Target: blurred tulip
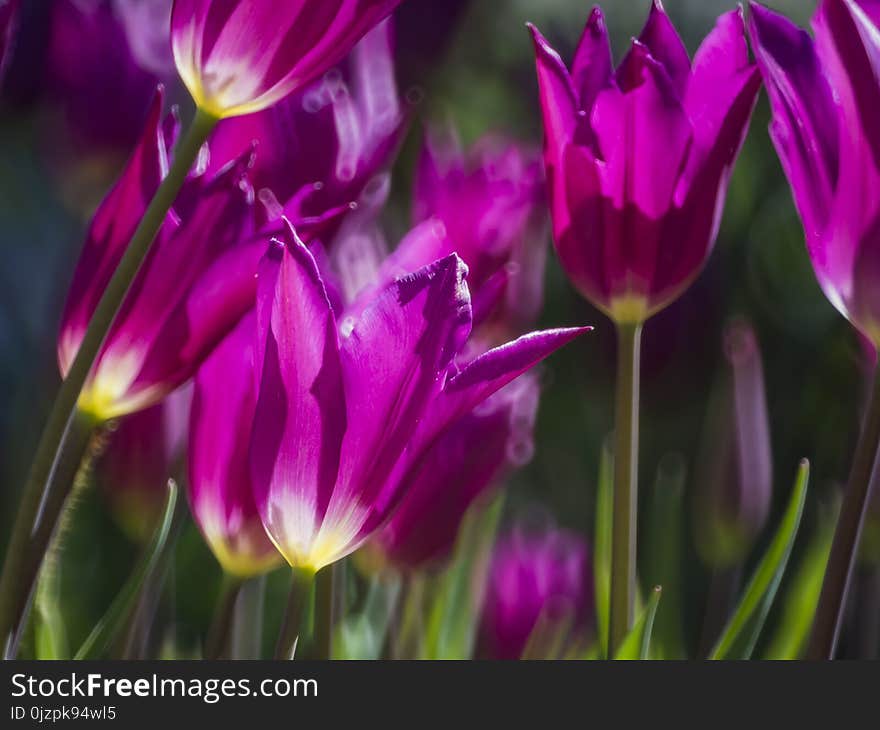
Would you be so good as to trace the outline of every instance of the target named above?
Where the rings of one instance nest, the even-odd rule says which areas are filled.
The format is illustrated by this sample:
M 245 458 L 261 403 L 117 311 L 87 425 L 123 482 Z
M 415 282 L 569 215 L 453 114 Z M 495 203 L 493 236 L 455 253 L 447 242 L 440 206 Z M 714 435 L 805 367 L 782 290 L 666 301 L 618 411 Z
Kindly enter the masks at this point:
M 420 159 L 414 193 L 414 227 L 384 261 L 375 277 L 374 285 L 360 295 L 361 300 L 368 300 L 383 286 L 396 277 L 415 270 L 454 252 L 468 265 L 468 286 L 473 297 L 475 324 L 496 324 L 502 341 L 534 322 L 542 303 L 545 253 L 542 178 L 537 161 L 527 150 L 515 144 L 488 137 L 481 140 L 467 154 L 460 148 L 453 134 L 435 134 L 428 137 Z
M 8 58 L 11 54 L 14 43 L 14 37 L 19 10 L 20 0 L 0 0 L 0 80 L 2 76 Z
M 876 345 L 880 344 L 880 298 L 876 295 L 880 261 L 880 146 L 877 136 L 880 89 L 876 74 L 880 73 L 880 13 L 874 3 L 851 0 L 823 0 L 813 19 L 815 40 L 783 16 L 752 2 L 750 29 L 758 63 L 765 80 L 774 116 L 770 130 L 803 223 L 807 246 L 819 283 L 831 303 Z
M 405 496 L 387 524 L 370 544 L 383 560 L 402 570 L 415 570 L 436 566 L 450 554 L 463 519 L 469 507 L 494 486 L 506 470 L 523 465 L 530 460 L 533 452 L 533 430 L 539 395 L 536 378 L 524 375 L 488 399 L 479 407 L 451 424 L 445 434 L 429 447 L 402 479 Z
M 251 445 L 251 471 L 256 499 L 266 530 L 292 567 L 315 571 L 353 552 L 385 522 L 403 497 L 403 477 L 453 423 L 546 356 L 587 330 L 582 328 L 536 332 L 492 350 L 470 362 L 455 362 L 471 329 L 470 296 L 465 282 L 466 266 L 453 254 L 389 284 L 362 310 L 336 319 L 313 256 L 290 230 L 285 245 L 276 240 L 260 265 L 257 302 L 258 343 L 256 372 L 260 381 Z
M 704 433 L 705 438 L 701 467 L 698 473 L 700 492 L 697 503 L 696 519 L 698 542 L 703 559 L 714 567 L 723 568 L 741 564 L 767 519 L 772 501 L 772 451 L 769 429 L 769 421 L 760 348 L 756 335 L 750 325 L 743 321 L 735 321 L 726 328 L 724 335 L 725 372 L 717 390 Z
M 646 27 L 615 72 L 603 17 L 598 7 L 592 11 L 570 70 L 533 26 L 545 137 L 545 155 L 556 247 L 564 269 L 582 295 L 618 323 L 640 323 L 676 299 L 699 273 L 716 239 L 728 180 L 747 128 L 761 78 L 749 60 L 741 9 L 724 14 L 698 50 L 693 62 L 658 0 L 654 0 Z
M 500 539 L 495 547 L 489 571 L 488 585 L 482 613 L 481 632 L 483 650 L 491 657 L 497 659 L 519 659 L 539 622 L 563 624 L 570 621 L 574 631 L 585 631 L 592 621 L 592 582 L 587 545 L 580 536 L 567 530 L 557 528 L 535 534 L 519 529 Z
M 354 48 L 346 61 L 300 91 L 285 98 L 269 109 L 257 113 L 222 121 L 211 136 L 211 147 L 217 163 L 212 160 L 210 170 L 241 154 L 256 140 L 258 153 L 250 176 L 258 196 L 270 196 L 278 201 L 276 215 L 282 212 L 297 227 L 304 218 L 318 217 L 330 210 L 359 200 L 365 187 L 391 161 L 405 125 L 395 79 L 392 51 L 392 28 L 390 19 L 368 33 Z
M 319 76 L 344 57 L 363 35 L 393 11 L 401 0 L 290 0 L 282 4 L 260 2 L 256 0 L 175 0 L 171 23 L 172 47 L 178 72 L 200 110 L 216 118 L 236 116 L 266 109 Z
M 189 471 L 188 489 L 191 511 L 207 543 L 226 572 L 241 579 L 258 575 L 278 565 L 283 560 L 263 529 L 253 494 L 248 461 L 248 436 L 254 413 L 255 399 L 253 376 L 255 331 L 255 317 L 250 313 L 223 341 L 199 369 L 195 382 L 190 424 Z
M 253 232 L 253 197 L 246 175 L 251 155 L 246 154 L 209 179 L 197 172 L 187 180 L 173 210 L 167 215 L 157 239 L 124 302 L 103 345 L 79 401 L 80 409 L 103 421 L 153 405 L 188 379 L 217 342 L 233 327 L 253 303 L 253 265 L 249 271 L 241 259 L 250 250 L 240 244 Z M 97 211 L 88 230 L 85 246 L 74 275 L 62 321 L 58 350 L 61 373 L 66 376 L 96 305 L 168 167 L 169 123 L 161 124 L 161 94 L 156 95 L 140 142 L 121 177 Z

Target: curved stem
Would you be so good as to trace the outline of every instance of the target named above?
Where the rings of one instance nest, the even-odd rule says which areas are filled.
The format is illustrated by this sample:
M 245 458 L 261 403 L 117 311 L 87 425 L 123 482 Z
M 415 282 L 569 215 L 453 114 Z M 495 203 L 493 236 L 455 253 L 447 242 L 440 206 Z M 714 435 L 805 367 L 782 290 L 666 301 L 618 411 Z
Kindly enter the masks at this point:
M 618 352 L 615 410 L 614 489 L 613 505 L 609 643 L 609 656 L 613 656 L 629 632 L 633 620 L 636 586 L 636 541 L 638 465 L 639 375 L 641 324 L 617 324 Z
M 309 637 L 311 631 L 307 620 L 311 611 L 314 598 L 315 571 L 309 568 L 294 568 L 288 603 L 275 651 L 275 659 L 286 660 L 293 659 L 300 639 Z
M 81 392 L 112 323 L 202 145 L 218 120 L 199 110 L 189 129 L 176 148 L 172 166 L 156 192 L 102 296 L 90 321 L 76 356 L 60 388 L 41 436 L 22 496 L 0 579 L 0 645 L 8 646 L 15 628 L 21 624 L 33 587 L 35 573 L 24 566 L 23 557 L 28 554 L 42 557 L 69 488 L 60 474 L 63 460 L 78 429 L 76 422 L 82 415 L 76 410 Z
M 236 610 L 236 603 L 244 582 L 241 578 L 224 573 L 222 580 L 219 597 L 207 636 L 204 654 L 204 658 L 212 660 L 223 658 L 229 650 L 231 631 Z
M 870 403 L 856 449 L 849 480 L 835 531 L 806 655 L 807 660 L 833 659 L 843 619 L 847 596 L 856 560 L 859 542 L 870 496 L 871 477 L 874 471 L 880 444 L 880 367 L 875 373 Z

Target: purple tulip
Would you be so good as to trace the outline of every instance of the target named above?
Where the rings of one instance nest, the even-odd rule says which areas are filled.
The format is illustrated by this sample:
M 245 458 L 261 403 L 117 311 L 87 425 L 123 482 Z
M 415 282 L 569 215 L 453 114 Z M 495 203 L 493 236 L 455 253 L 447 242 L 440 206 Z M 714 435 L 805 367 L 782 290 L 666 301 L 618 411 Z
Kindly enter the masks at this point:
M 698 501 L 697 532 L 703 557 L 712 565 L 722 567 L 741 563 L 767 519 L 772 501 L 772 449 L 760 346 L 755 332 L 746 321 L 736 320 L 726 327 L 724 335 L 725 373 L 716 393 L 715 403 L 705 430 L 706 442 L 699 478 L 703 490 Z
M 773 112 L 770 132 L 791 187 L 804 228 L 807 247 L 820 285 L 831 303 L 876 345 L 880 343 L 880 303 L 876 283 L 880 267 L 880 142 L 877 137 L 880 110 L 880 60 L 880 12 L 876 3 L 851 0 L 823 0 L 812 21 L 816 41 L 783 16 L 751 3 L 750 31 L 758 63 L 764 78 Z
M 18 15 L 20 0 L 0 0 L 0 80 L 2 76 L 7 60 L 11 54 Z
M 319 76 L 343 58 L 364 34 L 393 11 L 401 0 L 288 0 L 283 3 L 268 3 L 261 0 L 174 0 L 171 27 L 173 53 L 178 72 L 199 108 L 217 118 L 241 115 L 266 109 Z
M 308 86 L 262 112 L 225 120 L 219 123 L 211 138 L 212 152 L 220 164 L 239 155 L 256 140 L 259 152 L 250 176 L 258 196 L 277 202 L 277 208 L 296 226 L 304 219 L 318 217 L 332 209 L 358 200 L 366 186 L 382 168 L 388 165 L 399 143 L 404 120 L 394 75 L 391 21 L 386 21 L 363 37 L 345 62 Z
M 601 10 L 592 10 L 570 70 L 533 26 L 545 133 L 545 157 L 556 246 L 562 264 L 578 291 L 618 323 L 640 323 L 676 299 L 698 274 L 716 238 L 728 180 L 747 127 L 760 82 L 758 70 L 749 62 L 741 9 L 722 15 L 692 61 L 661 5 L 655 0 L 645 28 L 617 69 L 613 69 L 608 38 Z
M 468 285 L 473 297 L 475 323 L 491 319 L 505 339 L 533 322 L 541 306 L 545 257 L 542 176 L 538 162 L 529 152 L 515 144 L 488 137 L 481 140 L 467 154 L 460 148 L 453 134 L 433 135 L 428 138 L 420 159 L 414 193 L 414 227 L 380 266 L 374 282 L 360 297 L 368 299 L 395 277 L 417 269 L 454 252 L 468 265 Z
M 190 177 L 167 218 L 110 331 L 82 393 L 78 407 L 103 421 L 153 405 L 188 379 L 207 354 L 253 304 L 255 260 L 247 267 L 247 254 L 255 249 L 240 243 L 253 232 L 253 196 L 246 177 L 251 155 L 247 154 L 210 178 L 197 173 Z M 88 230 L 85 246 L 74 275 L 64 312 L 58 350 L 61 373 L 66 374 L 75 355 L 95 307 L 166 169 L 171 124 L 161 122 L 162 94 L 157 93 L 141 140 L 121 177 L 97 211 Z
M 260 265 L 257 300 L 258 347 L 256 368 L 260 381 L 251 442 L 251 472 L 256 500 L 266 531 L 292 567 L 317 570 L 353 552 L 383 524 L 400 502 L 405 486 L 402 479 L 427 450 L 457 420 L 562 345 L 586 331 L 582 328 L 532 333 L 465 363 L 457 359 L 471 329 L 471 307 L 464 263 L 453 254 L 389 284 L 364 308 L 336 319 L 314 257 L 290 229 L 286 246 L 276 240 Z
M 587 545 L 581 537 L 567 530 L 555 529 L 533 535 L 520 529 L 500 539 L 495 547 L 489 571 L 488 584 L 483 608 L 481 632 L 483 649 L 490 657 L 498 659 L 517 659 L 521 657 L 531 635 L 541 620 L 548 622 L 572 620 L 574 630 L 582 630 L 588 627 L 592 612 L 592 582 Z
M 449 556 L 467 509 L 491 488 L 506 470 L 529 462 L 533 452 L 532 435 L 539 394 L 537 378 L 524 375 L 494 395 L 478 408 L 449 425 L 448 429 L 424 454 L 403 479 L 405 495 L 386 526 L 381 529 L 371 544 L 385 560 L 401 570 L 415 570 L 437 565 Z
M 255 332 L 255 316 L 251 313 L 227 336 L 200 368 L 195 380 L 189 439 L 189 500 L 192 514 L 207 543 L 227 573 L 241 577 L 258 575 L 278 565 L 282 559 L 263 528 L 253 494 L 248 462 L 248 439 L 256 401 L 253 375 Z

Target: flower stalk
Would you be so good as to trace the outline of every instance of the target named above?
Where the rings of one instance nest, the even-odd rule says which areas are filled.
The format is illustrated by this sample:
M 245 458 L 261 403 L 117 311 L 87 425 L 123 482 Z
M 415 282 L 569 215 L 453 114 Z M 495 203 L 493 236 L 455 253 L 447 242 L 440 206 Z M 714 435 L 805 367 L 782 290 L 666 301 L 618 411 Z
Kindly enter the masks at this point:
M 232 628 L 234 623 L 238 598 L 244 583 L 242 579 L 224 572 L 222 580 L 218 599 L 211 625 L 208 632 L 205 645 L 204 658 L 211 660 L 225 658 L 230 650 Z
M 617 323 L 618 349 L 617 376 L 615 403 L 615 419 L 614 482 L 610 606 L 609 655 L 613 656 L 631 628 L 633 619 L 636 588 L 636 540 L 638 473 L 639 370 L 642 323 Z
M 844 616 L 847 597 L 852 580 L 862 530 L 869 503 L 871 480 L 877 461 L 880 444 L 880 367 L 875 372 L 870 402 L 856 449 L 848 484 L 844 497 L 833 540 L 806 654 L 807 659 L 818 660 L 833 659 Z
M 69 491 L 90 435 L 98 421 L 96 416 L 83 413 L 77 407 L 81 392 L 114 319 L 200 149 L 219 119 L 198 109 L 190 127 L 176 148 L 173 162 L 145 213 L 95 310 L 67 376 L 62 383 L 39 442 L 17 514 L 0 581 L 0 641 L 8 653 L 14 644 L 14 632 L 23 622 L 41 560 Z
M 299 640 L 303 638 L 308 638 L 310 631 L 306 623 L 314 601 L 315 570 L 305 567 L 293 568 L 293 574 L 288 603 L 276 646 L 275 655 L 275 660 L 289 660 L 294 658 Z

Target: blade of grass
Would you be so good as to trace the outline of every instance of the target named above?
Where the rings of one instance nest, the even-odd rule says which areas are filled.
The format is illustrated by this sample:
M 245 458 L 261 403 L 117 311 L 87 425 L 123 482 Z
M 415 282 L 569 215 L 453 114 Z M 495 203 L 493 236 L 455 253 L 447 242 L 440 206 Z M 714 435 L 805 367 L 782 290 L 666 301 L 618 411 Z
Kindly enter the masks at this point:
M 614 660 L 644 660 L 649 658 L 651 641 L 654 623 L 662 591 L 661 586 L 655 586 L 650 597 L 647 605 L 629 633 L 624 639 L 614 656 Z
M 158 564 L 166 546 L 171 529 L 178 497 L 178 488 L 174 480 L 169 480 L 166 502 L 162 517 L 154 533 L 149 547 L 145 552 L 141 560 L 105 614 L 92 631 L 75 655 L 75 659 L 100 659 L 125 630 L 128 619 L 137 605 L 142 587 Z
M 763 558 L 758 565 L 737 607 L 710 655 L 709 659 L 747 659 L 751 656 L 777 592 L 789 559 L 802 516 L 809 478 L 809 463 L 804 459 L 800 464 L 791 498 L 779 527 Z

